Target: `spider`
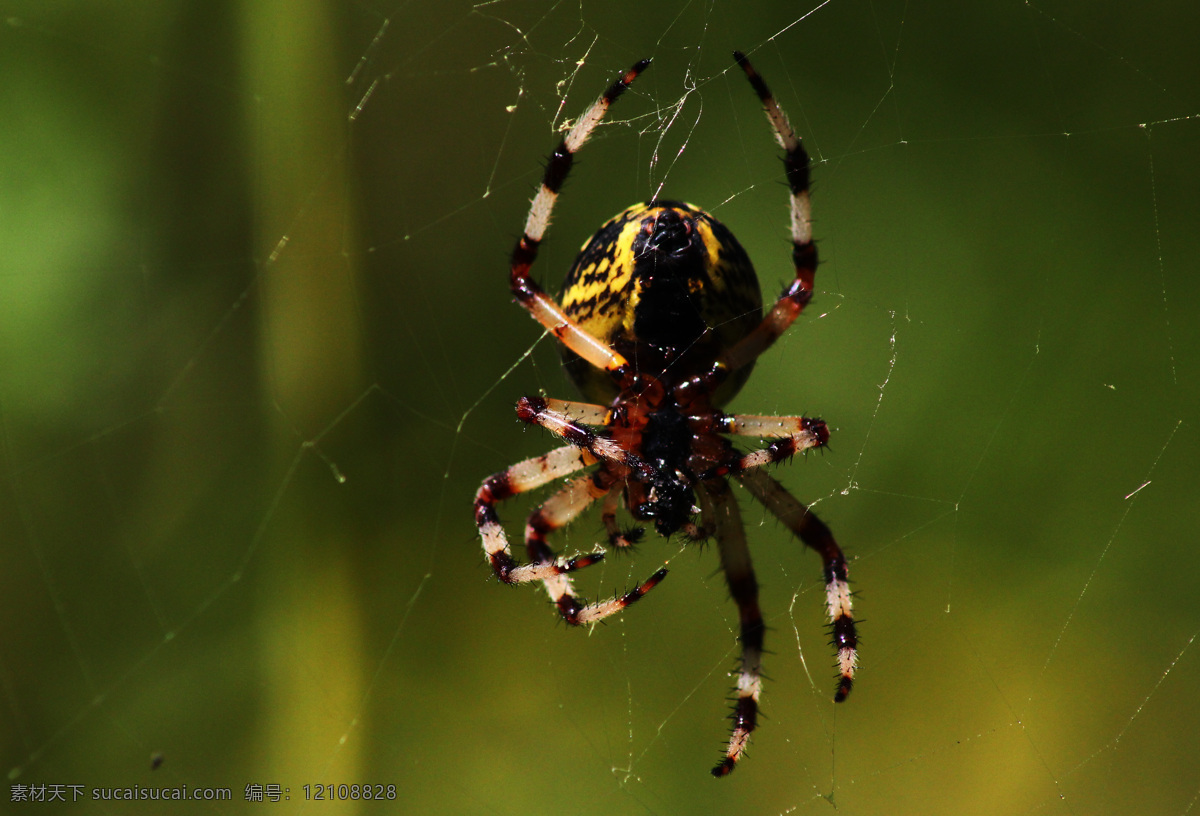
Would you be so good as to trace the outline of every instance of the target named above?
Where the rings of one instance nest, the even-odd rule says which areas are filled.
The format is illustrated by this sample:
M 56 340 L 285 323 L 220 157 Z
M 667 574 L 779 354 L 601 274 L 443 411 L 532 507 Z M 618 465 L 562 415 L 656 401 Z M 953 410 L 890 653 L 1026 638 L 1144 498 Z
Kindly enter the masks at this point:
M 734 692 L 731 735 L 713 776 L 728 776 L 743 756 L 757 722 L 762 680 L 760 667 L 765 627 L 744 526 L 727 477 L 736 481 L 823 560 L 827 610 L 839 672 L 834 701 L 842 702 L 851 690 L 857 659 L 857 640 L 845 559 L 829 529 L 762 467 L 827 444 L 828 428 L 820 418 L 728 414 L 718 410 L 744 385 L 756 360 L 797 318 L 811 298 L 818 255 L 811 236 L 808 156 L 762 78 L 740 51 L 733 55 L 756 93 L 781 146 L 790 194 L 792 256 L 796 275 L 764 318 L 758 281 L 748 256 L 729 230 L 709 214 L 684 202 L 655 200 L 631 206 L 610 220 L 585 244 L 567 276 L 557 303 L 529 276 L 557 199 L 577 153 L 611 106 L 649 65 L 649 59 L 633 64 L 574 124 L 551 156 L 511 258 L 510 287 L 518 303 L 558 339 L 566 371 L 589 403 L 528 396 L 518 400 L 519 419 L 545 428 L 568 444 L 487 477 L 476 494 L 473 510 L 484 550 L 496 577 L 508 585 L 541 581 L 564 621 L 575 626 L 598 622 L 640 600 L 668 574 L 664 566 L 630 592 L 587 604 L 573 590 L 571 574 L 604 559 L 604 550 L 563 559 L 547 543 L 548 535 L 570 523 L 594 502 L 601 501 L 601 521 L 612 549 L 628 549 L 642 537 L 642 526 L 622 530 L 616 518 L 621 502 L 637 522 L 651 523 L 664 538 L 679 533 L 695 542 L 715 537 L 723 571 L 739 612 L 741 657 Z M 528 564 L 515 560 L 496 510 L 498 502 L 566 477 L 573 477 L 529 515 L 524 534 Z M 765 447 L 743 454 L 726 438 L 730 435 L 773 440 Z

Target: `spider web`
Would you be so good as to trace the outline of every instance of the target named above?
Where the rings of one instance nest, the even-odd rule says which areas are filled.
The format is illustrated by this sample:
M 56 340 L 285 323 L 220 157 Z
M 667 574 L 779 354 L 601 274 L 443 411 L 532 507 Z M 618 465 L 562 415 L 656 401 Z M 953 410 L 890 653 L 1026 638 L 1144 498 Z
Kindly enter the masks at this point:
M 94 800 L 93 788 L 230 788 L 232 800 L 192 802 L 196 812 L 244 812 L 246 785 L 285 787 L 292 806 L 349 812 L 622 813 L 1197 813 L 1199 748 L 1198 439 L 1200 103 L 1192 7 L 1047 3 L 923 4 L 858 2 L 585 4 L 498 1 L 479 4 L 99 4 L 84 8 L 7 3 L 4 17 L 0 200 L 6 248 L 0 294 L 1 747 L 11 786 L 82 786 L 58 810 L 148 813 L 156 804 Z M 626 204 L 660 194 L 697 203 L 728 224 L 754 259 L 768 297 L 789 277 L 785 190 L 768 128 L 728 52 L 748 51 L 814 156 L 814 213 L 822 259 L 813 306 L 761 360 L 734 411 L 824 416 L 834 433 L 830 449 L 774 471 L 829 524 L 852 560 L 863 646 L 859 682 L 847 703 L 834 707 L 818 560 L 743 496 L 768 631 L 764 715 L 747 760 L 722 783 L 706 777 L 723 741 L 738 622 L 711 549 L 648 537 L 632 557 L 612 557 L 579 581 L 589 598 L 631 586 L 667 561 L 672 573 L 639 607 L 594 630 L 564 630 L 538 590 L 498 588 L 482 560 L 468 506 L 481 477 L 553 444 L 515 421 L 511 404 L 524 393 L 571 396 L 552 345 L 506 293 L 506 258 L 555 135 L 634 59 L 656 60 L 581 153 L 535 272 L 553 290 L 585 237 Z M 395 785 L 394 801 L 309 801 L 304 785 Z M 591 550 L 601 531 L 590 514 L 554 542 L 568 552 Z M 529 502 L 501 508 L 513 532 Z

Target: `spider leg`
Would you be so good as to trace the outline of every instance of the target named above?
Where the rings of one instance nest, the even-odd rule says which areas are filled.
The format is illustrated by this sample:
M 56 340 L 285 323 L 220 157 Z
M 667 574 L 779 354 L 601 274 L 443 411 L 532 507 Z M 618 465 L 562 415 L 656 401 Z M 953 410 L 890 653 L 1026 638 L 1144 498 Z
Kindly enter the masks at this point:
M 779 143 L 785 151 L 784 161 L 785 173 L 790 192 L 791 234 L 795 278 L 758 326 L 718 358 L 717 366 L 735 370 L 755 360 L 793 323 L 811 299 L 818 260 L 811 229 L 811 203 L 809 193 L 809 158 L 799 139 L 765 83 L 743 54 L 734 51 L 734 58 L 745 73 L 761 102 Z
M 636 526 L 622 530 L 618 523 L 616 514 L 619 506 L 620 495 L 619 491 L 610 491 L 604 498 L 601 519 L 607 535 L 610 546 L 619 549 L 625 549 L 633 547 L 642 537 L 644 533 L 644 528 Z
M 763 470 L 757 469 L 734 474 L 734 478 L 787 527 L 807 546 L 819 553 L 823 560 L 827 608 L 832 634 L 832 641 L 837 650 L 837 664 L 840 677 L 834 700 L 840 703 L 850 693 L 857 664 L 857 638 L 852 609 L 852 594 L 849 588 L 845 558 L 827 526 L 801 502 L 796 499 L 776 480 Z
M 704 479 L 738 473 L 765 465 L 778 462 L 810 449 L 823 446 L 828 443 L 829 433 L 826 424 L 821 419 L 802 417 L 784 417 L 753 415 L 721 415 L 714 424 L 714 429 L 722 433 L 776 439 L 766 447 L 746 454 L 738 454 L 731 449 L 729 459 L 701 474 L 699 478 Z
M 558 409 L 551 401 L 541 397 L 522 397 L 518 402 L 517 408 L 518 418 L 530 424 L 537 424 L 599 460 L 603 460 L 636 473 L 639 478 L 645 481 L 653 480 L 658 473 L 653 466 L 637 455 L 625 449 L 611 436 L 593 431 L 574 417 Z M 559 405 L 565 405 L 560 401 L 553 401 Z
M 617 521 L 617 511 L 619 507 L 620 491 L 609 490 L 605 493 L 601 518 L 610 546 L 619 549 L 631 548 L 642 537 L 643 527 L 634 527 L 622 530 Z M 613 411 L 606 406 L 545 398 L 544 403 L 546 409 L 570 418 L 581 424 L 605 427 L 613 424 Z
M 758 586 L 738 506 L 726 479 L 713 479 L 702 483 L 698 495 L 705 521 L 715 531 L 722 567 L 732 596 L 738 608 L 740 624 L 741 662 L 736 684 L 736 696 L 731 717 L 733 724 L 724 758 L 711 772 L 718 777 L 729 775 L 744 754 L 757 721 L 758 703 L 762 688 L 761 659 L 765 626 L 758 603 Z
M 597 426 L 610 426 L 613 422 L 613 411 L 607 406 L 549 398 L 545 398 L 544 402 L 547 409 L 563 414 L 582 424 Z
M 793 416 L 722 414 L 714 424 L 715 430 L 721 433 L 762 438 L 779 438 L 799 434 L 821 421 L 805 417 Z
M 537 256 L 539 246 L 548 227 L 555 202 L 572 166 L 574 154 L 581 148 L 614 102 L 650 63 L 648 59 L 637 62 L 601 96 L 574 125 L 562 140 L 547 164 L 541 185 L 531 204 L 523 234 L 514 248 L 511 259 L 510 287 L 518 302 L 540 323 L 570 349 L 592 365 L 624 378 L 632 375 L 628 361 L 604 342 L 587 333 L 566 315 L 561 308 L 530 276 L 529 271 Z
M 732 346 L 721 353 L 708 371 L 693 377 L 681 385 L 679 392 L 710 393 L 733 372 L 752 363 L 784 333 L 798 317 L 812 297 L 818 257 L 811 230 L 811 203 L 809 193 L 809 157 L 786 117 L 763 80 L 743 53 L 734 51 L 734 58 L 746 74 L 761 103 L 778 141 L 785 151 L 784 160 L 785 172 L 790 194 L 790 212 L 792 251 L 795 277 L 757 327 Z
M 554 494 L 529 515 L 525 530 L 526 549 L 532 562 L 544 564 L 562 564 L 545 541 L 548 534 L 568 524 L 595 500 L 610 493 L 614 479 L 613 474 L 602 466 L 596 473 L 578 477 Z M 618 612 L 641 598 L 662 580 L 668 570 L 662 568 L 644 583 L 627 593 L 594 604 L 585 604 L 575 595 L 568 572 L 600 561 L 604 553 L 595 553 L 570 560 L 571 570 L 562 570 L 542 578 L 545 588 L 565 621 L 574 626 L 598 621 Z
M 584 556 L 571 562 L 534 563 L 519 566 L 513 557 L 505 532 L 494 507 L 498 502 L 528 491 L 575 472 L 598 461 L 593 455 L 573 445 L 566 445 L 541 456 L 527 459 L 486 478 L 477 492 L 474 504 L 474 514 L 485 552 L 496 575 L 501 581 L 511 584 L 548 579 L 556 575 L 593 563 L 594 555 Z

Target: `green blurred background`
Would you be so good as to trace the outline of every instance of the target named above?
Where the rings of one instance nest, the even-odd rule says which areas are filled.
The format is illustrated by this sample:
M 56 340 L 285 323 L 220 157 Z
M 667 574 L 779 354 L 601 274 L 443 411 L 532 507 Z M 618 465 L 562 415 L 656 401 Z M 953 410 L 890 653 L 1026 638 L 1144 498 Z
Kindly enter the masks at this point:
M 180 804 L 170 812 L 495 813 L 1183 814 L 1196 811 L 1200 784 L 1200 566 L 1198 497 L 1200 85 L 1196 3 L 591 3 L 303 2 L 4 3 L 0 33 L 0 752 L 12 785 L 231 787 L 233 802 Z M 863 645 L 860 680 L 850 701 L 835 708 L 818 560 L 747 499 L 744 505 L 770 629 L 764 721 L 745 764 L 720 783 L 707 776 L 723 741 L 737 624 L 712 552 L 650 537 L 634 558 L 612 558 L 579 583 L 590 598 L 629 586 L 669 560 L 672 575 L 640 606 L 596 631 L 565 630 L 538 589 L 505 590 L 489 576 L 470 517 L 471 496 L 482 477 L 554 443 L 515 421 L 511 405 L 524 392 L 571 396 L 552 346 L 506 292 L 506 259 L 556 132 L 637 57 L 656 61 L 579 158 L 538 267 L 553 289 L 579 246 L 608 215 L 658 192 L 709 208 L 739 235 L 771 296 L 790 273 L 778 152 L 743 76 L 730 70 L 732 48 L 749 51 L 813 153 L 820 268 L 815 304 L 763 360 L 733 410 L 825 416 L 834 433 L 830 450 L 778 469 L 781 480 L 823 515 L 852 559 Z M 304 784 L 395 784 L 393 802 L 304 802 Z M 8 804 L 4 812 L 161 813 L 149 803 Z M 566 551 L 588 551 L 601 533 L 590 515 L 558 540 Z M 246 804 L 246 784 L 287 786 L 288 804 Z M 502 508 L 515 534 L 529 502 Z

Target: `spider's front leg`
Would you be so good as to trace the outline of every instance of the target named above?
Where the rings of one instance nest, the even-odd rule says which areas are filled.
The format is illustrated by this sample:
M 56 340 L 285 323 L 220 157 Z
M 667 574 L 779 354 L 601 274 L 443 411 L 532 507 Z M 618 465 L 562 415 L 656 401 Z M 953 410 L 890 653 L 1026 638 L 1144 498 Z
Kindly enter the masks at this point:
M 551 579 L 560 574 L 578 569 L 600 560 L 603 554 L 593 554 L 562 562 L 555 560 L 519 565 L 513 557 L 505 532 L 496 511 L 497 503 L 573 473 L 598 461 L 585 451 L 568 444 L 541 456 L 527 459 L 485 479 L 477 492 L 474 504 L 474 515 L 485 553 L 494 572 L 501 581 L 512 584 Z
M 601 551 L 566 560 L 556 556 L 545 541 L 549 533 L 566 525 L 596 500 L 607 495 L 628 470 L 628 465 L 645 468 L 644 463 L 623 451 L 612 438 L 592 431 L 572 414 L 599 425 L 611 423 L 611 416 L 605 407 L 528 397 L 518 403 L 518 417 L 527 422 L 540 425 L 572 443 L 542 456 L 531 458 L 487 478 L 476 493 L 475 516 L 485 552 L 498 579 L 511 584 L 541 580 L 565 621 L 577 625 L 599 621 L 639 600 L 668 574 L 665 566 L 632 591 L 595 604 L 584 604 L 573 592 L 569 574 L 604 559 Z M 517 565 L 495 508 L 497 503 L 598 463 L 602 466 L 595 473 L 575 478 L 532 512 L 526 523 L 525 542 L 531 564 Z
M 560 562 L 546 540 L 550 533 L 567 525 L 595 500 L 610 493 L 617 478 L 606 462 L 602 462 L 599 469 L 593 473 L 575 479 L 548 499 L 531 513 L 527 520 L 525 531 L 525 543 L 531 563 L 555 564 Z M 596 603 L 586 604 L 575 594 L 569 573 L 575 569 L 598 562 L 603 556 L 602 552 L 571 560 L 572 569 L 558 572 L 542 579 L 547 592 L 564 620 L 571 625 L 580 625 L 600 621 L 638 601 L 665 577 L 667 570 L 663 567 L 642 584 L 630 591 Z
M 715 533 L 723 572 L 739 612 L 741 659 L 735 687 L 735 697 L 732 716 L 733 726 L 723 760 L 712 769 L 713 776 L 722 777 L 728 775 L 744 755 L 757 722 L 759 700 L 762 688 L 761 663 L 765 626 L 758 601 L 758 586 L 738 505 L 725 479 L 717 478 L 701 483 L 698 493 L 706 526 L 711 525 Z
M 582 405 L 538 397 L 525 397 L 518 401 L 517 416 L 525 422 L 539 425 L 567 441 L 589 456 L 600 460 L 600 467 L 590 478 L 590 498 L 585 502 L 573 501 L 564 494 L 555 495 L 531 515 L 526 530 L 526 541 L 530 557 L 544 560 L 552 557 L 552 551 L 545 545 L 545 535 L 565 525 L 595 499 L 609 494 L 616 485 L 624 483 L 633 475 L 643 480 L 650 480 L 657 474 L 653 467 L 639 457 L 623 448 L 610 435 L 595 432 L 584 423 L 607 425 L 612 422 L 612 414 L 600 406 Z M 608 617 L 640 599 L 663 579 L 668 571 L 664 566 L 642 584 L 629 592 L 598 603 L 584 606 L 573 593 L 569 577 L 563 574 L 546 583 L 546 588 L 566 621 L 573 624 L 589 623 Z M 611 541 L 613 536 L 610 521 L 605 521 Z
M 620 502 L 620 492 L 612 490 L 604 499 L 601 517 L 602 524 L 607 534 L 610 546 L 620 550 L 627 550 L 635 546 L 643 537 L 645 532 L 643 527 L 637 526 L 622 528 L 617 519 L 617 513 Z
M 844 701 L 851 690 L 857 665 L 857 636 L 852 607 L 852 593 L 849 586 L 845 557 L 828 527 L 806 506 L 794 497 L 776 480 L 763 470 L 755 469 L 736 474 L 734 478 L 787 527 L 807 546 L 816 551 L 823 560 L 827 610 L 833 645 L 837 651 L 838 683 L 834 698 L 836 702 Z

